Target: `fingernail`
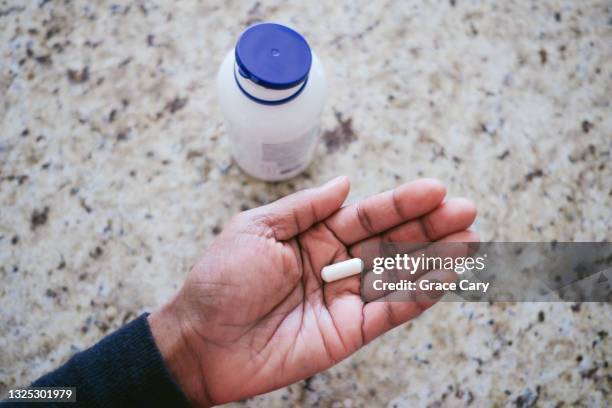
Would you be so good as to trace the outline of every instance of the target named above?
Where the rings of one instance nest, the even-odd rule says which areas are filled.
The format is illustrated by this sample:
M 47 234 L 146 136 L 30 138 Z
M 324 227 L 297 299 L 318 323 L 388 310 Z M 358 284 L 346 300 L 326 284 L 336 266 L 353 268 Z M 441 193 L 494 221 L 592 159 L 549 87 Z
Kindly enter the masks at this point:
M 324 184 L 323 187 L 329 187 L 338 184 L 345 179 L 347 179 L 347 176 L 342 175 L 334 178 Z

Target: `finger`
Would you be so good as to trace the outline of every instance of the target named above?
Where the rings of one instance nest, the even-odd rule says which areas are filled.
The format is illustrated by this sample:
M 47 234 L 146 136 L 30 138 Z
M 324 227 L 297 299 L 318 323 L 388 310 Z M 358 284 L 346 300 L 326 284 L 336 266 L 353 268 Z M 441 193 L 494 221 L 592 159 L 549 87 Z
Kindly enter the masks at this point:
M 455 198 L 444 203 L 433 213 L 423 216 L 423 229 L 429 241 L 434 241 L 448 235 L 447 230 L 459 224 L 467 224 L 466 228 L 470 226 L 474 220 L 477 212 L 474 203 L 465 198 Z M 450 228 L 448 224 L 452 224 Z
M 437 207 L 442 201 L 446 192 L 441 182 L 433 179 L 421 179 L 365 199 L 358 203 L 343 208 L 324 222 L 345 245 L 349 245 L 386 230 L 407 221 L 424 215 Z
M 373 237 L 368 238 L 357 243 L 350 247 L 349 251 L 352 257 L 359 257 L 365 262 L 366 268 L 371 267 L 373 257 L 386 256 L 382 252 L 386 249 L 392 249 L 394 243 L 401 244 L 403 250 L 410 251 L 421 248 L 428 243 L 441 239 L 454 233 L 466 230 L 473 222 L 476 216 L 476 208 L 472 202 L 463 198 L 453 198 L 443 203 L 433 211 L 418 219 L 409 221 Z
M 362 329 L 364 345 L 389 330 L 402 324 L 416 317 L 437 302 L 442 297 L 440 293 L 430 292 L 426 292 L 418 288 L 411 296 L 409 293 L 396 291 L 388 294 L 384 297 L 376 301 L 366 304 L 363 308 L 363 318 Z M 455 281 L 457 276 L 454 272 L 446 270 L 437 270 L 428 272 L 417 281 L 417 289 L 421 280 L 436 280 L 441 282 L 450 283 Z
M 325 219 L 339 209 L 347 197 L 350 187 L 349 179 L 345 176 L 340 176 L 321 186 L 300 191 L 280 199 L 270 204 L 249 211 L 251 217 L 259 217 L 271 228 L 277 240 L 287 240 L 306 230 L 316 223 Z

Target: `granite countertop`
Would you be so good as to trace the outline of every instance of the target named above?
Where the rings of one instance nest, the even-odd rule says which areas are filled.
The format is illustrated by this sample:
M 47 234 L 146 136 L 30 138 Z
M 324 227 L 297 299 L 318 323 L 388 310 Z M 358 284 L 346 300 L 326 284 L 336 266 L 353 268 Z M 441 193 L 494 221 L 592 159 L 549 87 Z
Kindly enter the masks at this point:
M 351 201 L 423 175 L 446 181 L 450 194 L 471 197 L 479 208 L 478 230 L 484 240 L 541 241 L 612 241 L 612 174 L 610 157 L 612 146 L 612 5 L 607 1 L 433 2 L 306 2 L 146 1 L 118 2 L 52 1 L 20 2 L 0 1 L 0 366 L 0 396 L 10 387 L 26 384 L 145 310 L 154 309 L 177 290 L 189 268 L 232 214 L 345 173 L 352 177 Z M 610 403 L 611 305 L 556 303 L 506 304 L 449 303 L 438 305 L 418 319 L 390 333 L 332 369 L 279 391 L 235 404 L 266 407 L 293 405 L 344 406 L 603 406 Z M 268 184 L 248 178 L 232 163 L 213 86 L 217 66 L 245 26 L 262 19 L 287 23 L 304 33 L 326 67 L 331 90 L 323 119 L 324 134 L 314 163 L 305 174 L 289 182 Z

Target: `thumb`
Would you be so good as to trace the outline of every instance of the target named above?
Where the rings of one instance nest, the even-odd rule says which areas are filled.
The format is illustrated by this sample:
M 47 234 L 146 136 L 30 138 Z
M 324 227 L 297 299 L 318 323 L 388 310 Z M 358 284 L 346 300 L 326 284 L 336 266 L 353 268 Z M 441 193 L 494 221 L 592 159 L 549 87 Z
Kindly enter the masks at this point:
M 261 216 L 267 225 L 272 229 L 277 240 L 287 240 L 306 230 L 316 223 L 324 220 L 340 208 L 347 196 L 350 188 L 350 184 L 347 176 L 340 176 L 320 186 L 296 192 L 267 205 L 257 208 L 254 212 L 254 216 Z

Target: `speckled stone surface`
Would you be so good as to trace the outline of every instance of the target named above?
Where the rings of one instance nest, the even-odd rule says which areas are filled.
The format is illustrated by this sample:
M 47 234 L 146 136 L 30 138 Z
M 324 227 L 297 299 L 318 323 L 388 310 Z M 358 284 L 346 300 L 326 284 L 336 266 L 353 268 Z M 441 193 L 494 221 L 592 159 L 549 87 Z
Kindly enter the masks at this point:
M 545 241 L 612 240 L 612 169 L 612 4 L 608 1 L 527 1 L 353 2 L 99 1 L 7 1 L 0 3 L 0 396 L 11 386 L 24 385 L 145 310 L 152 310 L 175 292 L 198 255 L 233 213 L 342 174 L 351 175 L 352 201 L 420 176 L 436 177 L 448 183 L 449 194 L 471 197 L 480 209 L 477 228 L 484 240 Z M 235 404 L 266 407 L 287 406 L 604 406 L 611 401 L 610 336 L 612 307 L 608 304 L 451 304 L 440 304 L 416 320 L 392 332 L 327 372 L 273 393 Z M 289 23 L 304 34 L 325 64 L 331 89 L 323 120 L 324 136 L 315 161 L 307 173 L 287 183 L 267 184 L 249 179 L 232 164 L 213 87 L 216 67 L 246 25 L 263 19 Z

